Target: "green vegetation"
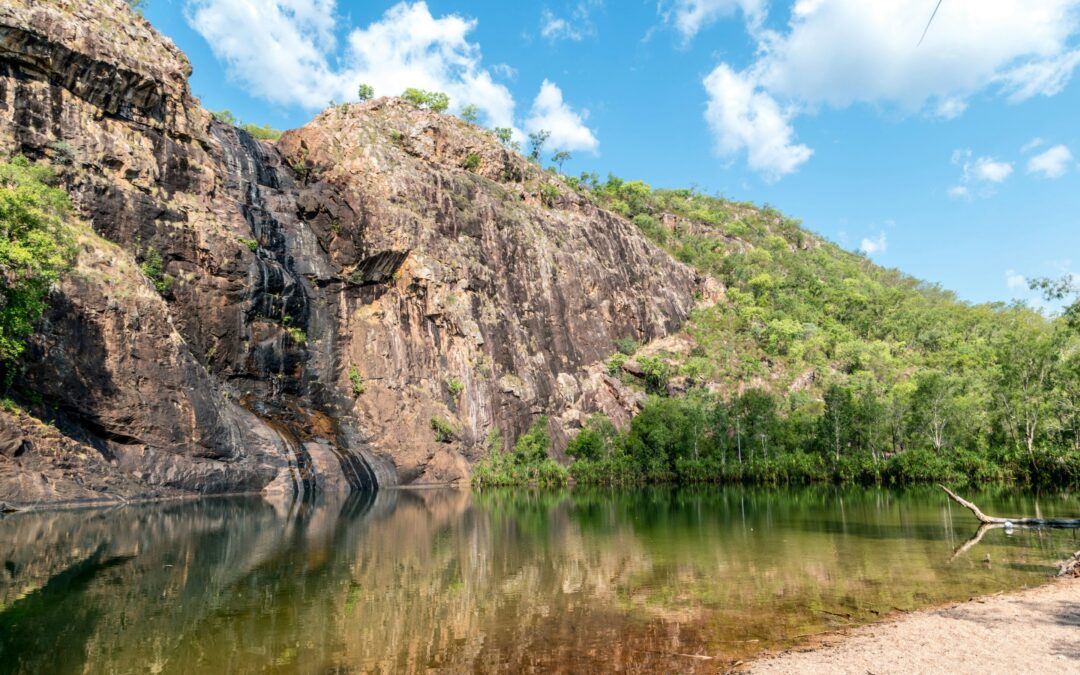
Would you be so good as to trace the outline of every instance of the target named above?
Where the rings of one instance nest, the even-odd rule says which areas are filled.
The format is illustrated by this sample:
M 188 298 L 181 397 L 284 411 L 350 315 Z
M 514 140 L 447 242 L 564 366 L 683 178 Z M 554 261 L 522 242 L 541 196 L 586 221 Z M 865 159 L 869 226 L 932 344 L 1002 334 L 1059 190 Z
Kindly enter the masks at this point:
M 859 480 L 903 482 L 922 480 L 1012 480 L 1029 483 L 1080 484 L 1080 332 L 1070 319 L 1075 303 L 1053 320 L 1018 304 L 969 305 L 938 287 L 918 281 L 815 237 L 776 211 L 681 190 L 653 190 L 645 183 L 584 175 L 573 183 L 598 203 L 625 216 L 677 258 L 722 283 L 727 299 L 693 314 L 686 328 L 697 344 L 691 352 L 636 359 L 638 376 L 626 373 L 627 349 L 609 360 L 608 368 L 654 395 L 628 432 L 610 444 L 605 461 L 619 470 L 574 464 L 574 474 L 611 480 Z M 1068 280 L 1035 282 L 1052 299 L 1068 299 L 1077 290 Z M 669 399 L 668 383 L 678 377 L 684 394 Z M 732 394 L 716 397 L 703 393 L 709 389 Z
M 248 247 L 252 252 L 256 252 L 259 247 L 259 242 L 255 239 L 240 238 L 239 241 L 242 244 Z
M 586 175 L 566 181 L 583 195 L 624 216 L 675 257 L 720 283 L 725 299 L 695 311 L 685 327 L 695 346 L 687 352 L 639 355 L 633 339 L 618 340 L 607 371 L 648 395 L 643 410 L 622 433 L 602 418 L 593 418 L 569 445 L 572 477 L 583 483 L 694 482 L 804 483 L 828 481 L 902 484 L 937 481 L 953 483 L 1013 482 L 1030 485 L 1080 486 L 1080 290 L 1072 278 L 1036 281 L 1033 286 L 1066 306 L 1060 317 L 1050 319 L 1020 304 L 969 305 L 937 286 L 923 283 L 820 239 L 774 210 L 702 195 L 690 190 L 654 190 L 644 183 Z M 509 459 L 486 459 L 485 476 L 507 476 Z
M 146 250 L 139 268 L 152 284 L 159 294 L 166 295 L 171 288 L 174 281 L 174 278 L 164 272 L 165 266 L 159 251 L 156 248 L 150 247 Z
M 552 154 L 551 160 L 557 167 L 559 173 L 562 174 L 564 163 L 572 159 L 572 155 L 570 152 L 563 150 L 558 150 Z
M 539 417 L 529 429 L 518 438 L 511 453 L 502 451 L 499 436 L 489 441 L 489 455 L 483 460 L 475 465 L 472 477 L 473 484 L 478 486 L 523 485 L 527 484 L 550 485 L 564 485 L 568 480 L 569 472 L 547 455 L 551 444 L 548 428 L 548 417 Z
M 452 396 L 457 397 L 464 389 L 464 383 L 460 380 L 454 377 L 451 377 L 446 380 L 447 387 Z
M 273 141 L 279 139 L 283 132 L 273 128 L 267 124 L 260 126 L 240 121 L 230 110 L 223 110 L 210 113 L 213 117 L 222 123 L 237 127 L 243 130 L 255 138 L 261 140 L 269 140 Z
M 433 416 L 430 421 L 430 426 L 434 433 L 435 440 L 441 443 L 450 443 L 457 439 L 458 434 L 458 430 L 452 426 L 450 422 L 439 416 Z
M 0 362 L 12 361 L 21 354 L 34 325 L 45 309 L 48 290 L 74 263 L 76 253 L 74 232 L 71 222 L 71 208 L 67 193 L 55 186 L 56 178 L 49 166 L 30 163 L 25 157 L 17 156 L 6 162 L 0 162 Z
M 479 167 L 481 163 L 481 158 L 479 154 L 475 153 L 469 153 L 466 157 L 462 164 L 463 168 L 470 171 L 473 171 Z
M 354 397 L 360 397 L 365 391 L 364 384 L 360 372 L 356 366 L 350 366 L 349 371 L 349 379 Z
M 545 144 L 550 137 L 550 132 L 545 130 L 541 130 L 528 135 L 530 151 L 528 157 L 531 161 L 539 162 L 541 153 Z
M 511 149 L 516 150 L 517 146 L 513 139 L 513 129 L 506 127 L 495 127 L 492 131 L 499 142 L 504 146 Z
M 285 330 L 290 339 L 295 345 L 300 346 L 307 344 L 307 337 L 306 333 L 302 328 L 293 326 L 294 327 L 286 327 Z
M 461 109 L 460 114 L 461 119 L 471 124 L 475 124 L 478 122 L 480 115 L 480 108 L 474 104 L 468 104 Z
M 361 101 L 367 101 L 374 98 L 374 88 L 370 85 L 362 83 L 358 87 L 358 99 Z
M 401 97 L 404 100 L 422 109 L 429 109 L 433 111 L 441 113 L 446 111 L 449 106 L 449 98 L 447 94 L 440 92 L 434 92 L 410 87 L 404 91 Z
M 130 8 L 136 11 L 141 13 L 145 8 L 148 0 L 124 0 Z

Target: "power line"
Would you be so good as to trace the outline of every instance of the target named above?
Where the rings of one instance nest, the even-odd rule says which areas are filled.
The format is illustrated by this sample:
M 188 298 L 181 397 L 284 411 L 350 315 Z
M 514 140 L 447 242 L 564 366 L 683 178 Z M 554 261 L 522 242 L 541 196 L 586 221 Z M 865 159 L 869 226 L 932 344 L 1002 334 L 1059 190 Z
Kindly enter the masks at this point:
M 934 19 L 941 5 L 943 0 L 938 0 L 934 10 L 929 20 L 919 41 L 917 46 L 921 45 L 921 44 L 925 38 L 930 26 Z

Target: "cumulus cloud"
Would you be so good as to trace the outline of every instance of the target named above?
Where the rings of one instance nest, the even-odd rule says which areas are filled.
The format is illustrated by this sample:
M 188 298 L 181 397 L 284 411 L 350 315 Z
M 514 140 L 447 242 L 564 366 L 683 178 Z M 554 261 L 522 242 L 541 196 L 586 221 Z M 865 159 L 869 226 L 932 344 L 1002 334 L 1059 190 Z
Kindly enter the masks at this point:
M 541 11 L 540 35 L 551 42 L 562 40 L 580 41 L 584 38 L 595 34 L 595 26 L 592 19 L 593 12 L 603 6 L 603 0 L 579 0 L 566 17 L 557 15 L 547 8 Z
M 1023 288 L 1026 289 L 1028 285 L 1027 278 L 1011 269 L 1006 272 L 1006 285 L 1010 290 L 1014 290 Z
M 988 197 L 994 193 L 993 186 L 1004 182 L 1013 173 L 1013 166 L 1010 162 L 999 161 L 991 157 L 985 156 L 975 158 L 970 149 L 959 149 L 954 151 L 951 160 L 953 164 L 961 167 L 961 175 L 959 184 L 948 189 L 948 193 L 952 198 Z
M 886 252 L 887 248 L 887 240 L 885 232 L 882 230 L 877 238 L 872 239 L 868 238 L 863 238 L 860 244 L 859 250 L 863 253 L 869 256 Z
M 714 135 L 718 152 L 725 156 L 732 156 L 745 150 L 749 167 L 773 180 L 794 171 L 812 156 L 812 149 L 794 141 L 794 132 L 790 123 L 791 112 L 783 110 L 774 98 L 757 87 L 753 79 L 736 72 L 726 65 L 720 65 L 704 81 L 708 99 L 705 117 Z
M 767 0 L 673 0 L 675 1 L 661 7 L 663 20 L 674 27 L 685 41 L 692 39 L 696 34 L 709 25 L 719 20 L 733 15 L 738 11 L 742 11 L 748 25 L 756 28 L 766 18 Z
M 507 88 L 496 81 L 491 70 L 482 67 L 480 47 L 467 39 L 477 22 L 453 14 L 435 18 L 424 2 L 401 2 L 388 9 L 379 20 L 350 32 L 339 55 L 336 37 L 336 0 L 187 0 L 186 13 L 190 25 L 206 39 L 217 58 L 225 63 L 231 77 L 246 85 L 252 94 L 275 103 L 317 109 L 334 100 L 352 100 L 360 83 L 372 84 L 377 95 L 397 95 L 410 86 L 447 92 L 454 110 L 471 103 L 479 107 L 493 126 L 513 126 L 515 101 Z
M 1046 178 L 1058 178 L 1064 175 L 1072 163 L 1073 157 L 1070 150 L 1066 146 L 1058 144 L 1052 147 L 1030 159 L 1027 164 L 1027 172 L 1039 174 Z
M 530 132 L 546 131 L 550 133 L 547 147 L 553 149 L 595 152 L 598 146 L 598 142 L 593 131 L 585 125 L 585 119 L 588 115 L 587 111 L 580 113 L 576 112 L 565 103 L 561 89 L 553 83 L 545 79 L 532 105 L 530 114 L 525 123 L 526 130 Z
M 708 83 L 736 78 L 773 102 L 778 110 L 786 111 L 785 124 L 790 127 L 797 114 L 809 114 L 823 107 L 842 108 L 859 104 L 890 107 L 904 114 L 926 112 L 949 120 L 963 114 L 970 98 L 979 92 L 990 92 L 1015 103 L 1036 96 L 1053 96 L 1062 90 L 1080 62 L 1080 0 L 997 0 L 990 2 L 959 0 L 943 3 L 922 44 L 918 43 L 934 3 L 913 3 L 907 0 L 795 0 L 787 25 L 778 31 L 750 21 L 750 33 L 758 47 L 756 60 L 738 72 L 724 62 L 705 80 L 710 110 L 717 106 L 716 95 L 725 91 Z M 693 36 L 703 24 L 701 17 L 724 17 L 745 4 L 729 0 L 688 0 L 674 3 L 665 15 L 684 35 Z M 718 127 L 709 119 L 717 136 L 731 132 Z M 749 3 L 763 12 L 765 3 Z

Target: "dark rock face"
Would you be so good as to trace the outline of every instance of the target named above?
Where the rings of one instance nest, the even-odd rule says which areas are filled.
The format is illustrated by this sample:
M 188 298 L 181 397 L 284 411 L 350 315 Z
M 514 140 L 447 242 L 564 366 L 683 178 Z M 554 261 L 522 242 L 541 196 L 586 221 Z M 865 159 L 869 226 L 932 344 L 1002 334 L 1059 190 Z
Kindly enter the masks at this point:
M 648 243 L 633 226 L 578 197 L 565 184 L 505 150 L 479 128 L 389 99 L 329 111 L 273 146 L 213 120 L 189 94 L 187 59 L 120 0 L 13 0 L 0 7 L 0 151 L 52 162 L 86 223 L 77 269 L 54 291 L 48 312 L 21 366 L 18 389 L 31 394 L 31 411 L 51 427 L 2 412 L 0 440 L 0 500 L 21 502 L 249 491 L 291 494 L 465 478 L 495 429 L 510 441 L 539 414 L 551 415 L 554 438 L 564 441 L 588 411 L 621 405 L 596 367 L 621 336 L 646 341 L 669 334 L 687 317 L 698 282 L 691 272 Z M 159 254 L 166 274 L 157 292 L 137 264 Z M 459 431 L 455 443 L 437 443 L 429 425 L 437 415 Z

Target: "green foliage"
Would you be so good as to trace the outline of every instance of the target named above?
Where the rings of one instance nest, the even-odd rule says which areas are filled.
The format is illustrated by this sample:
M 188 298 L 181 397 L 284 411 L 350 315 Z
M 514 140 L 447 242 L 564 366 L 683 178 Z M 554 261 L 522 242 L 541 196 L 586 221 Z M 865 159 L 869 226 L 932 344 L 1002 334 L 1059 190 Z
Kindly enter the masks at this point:
M 156 248 L 150 247 L 146 250 L 139 268 L 152 284 L 159 294 L 166 295 L 171 288 L 174 281 L 172 277 L 164 272 L 164 262 L 159 252 Z
M 475 153 L 469 153 L 466 157 L 462 164 L 463 168 L 470 171 L 473 171 L 479 167 L 481 163 L 481 158 L 479 154 Z
M 261 140 L 268 140 L 273 141 L 277 140 L 281 137 L 283 132 L 274 128 L 267 124 L 260 126 L 253 124 L 241 124 L 239 127 L 255 138 Z
M 294 327 L 286 327 L 285 330 L 290 339 L 295 345 L 300 346 L 307 344 L 307 337 L 306 333 L 302 328 L 293 326 Z
M 228 110 L 223 110 L 219 111 L 212 111 L 211 114 L 216 120 L 224 124 L 235 126 L 238 124 L 238 120 L 232 112 Z
M 668 382 L 671 376 L 672 372 L 671 368 L 667 362 L 660 358 L 655 357 L 641 357 L 636 360 L 642 371 L 645 382 L 647 392 L 654 394 L 666 394 Z
M 478 122 L 480 115 L 480 110 L 478 106 L 474 104 L 468 104 L 461 109 L 460 114 L 461 119 L 471 124 L 475 124 Z
M 460 380 L 454 377 L 451 377 L 446 380 L 447 387 L 452 396 L 457 397 L 464 389 L 464 383 Z
M 563 166 L 565 162 L 570 160 L 572 156 L 570 152 L 562 150 L 558 150 L 552 154 L 551 160 L 558 168 L 558 172 L 561 174 L 563 170 Z
M 545 205 L 550 207 L 555 205 L 561 196 L 561 192 L 555 184 L 545 182 L 540 185 L 540 199 Z
M 229 110 L 222 110 L 210 113 L 214 118 L 221 123 L 241 128 L 253 137 L 262 140 L 277 140 L 282 136 L 282 131 L 272 128 L 268 123 L 261 126 L 248 123 L 244 123 L 240 120 Z
M 493 131 L 497 140 L 504 146 L 510 147 L 513 142 L 513 131 L 511 128 L 503 127 L 496 127 Z
M 374 98 L 374 89 L 370 84 L 361 83 L 358 87 L 358 91 L 357 96 L 360 101 L 367 101 Z
M 422 109 L 428 109 L 440 113 L 446 111 L 449 105 L 449 98 L 446 93 L 429 91 L 410 87 L 405 90 L 401 97 L 404 100 Z
M 140 13 L 141 14 L 146 7 L 148 0 L 124 0 L 130 8 Z
M 256 252 L 259 247 L 259 242 L 255 239 L 240 238 L 239 242 L 249 248 L 252 252 Z
M 609 357 L 606 364 L 606 368 L 608 373 L 613 376 L 620 376 L 622 372 L 622 369 L 628 358 L 626 354 L 618 352 Z
M 569 472 L 548 456 L 551 442 L 548 430 L 548 417 L 540 417 L 517 440 L 511 452 L 500 452 L 501 442 L 489 444 L 489 455 L 473 468 L 472 483 L 477 486 L 522 485 L 534 484 L 545 485 L 563 485 L 568 481 Z
M 550 136 L 550 132 L 546 130 L 541 130 L 529 134 L 528 137 L 530 150 L 529 155 L 529 159 L 538 162 L 543 148 Z
M 49 287 L 71 268 L 75 259 L 74 231 L 71 222 L 71 209 L 67 193 L 55 186 L 55 176 L 49 167 L 30 163 L 25 157 L 18 156 L 0 164 L 0 361 L 9 361 L 18 357 L 24 349 L 26 339 L 33 331 L 33 326 L 44 311 Z
M 1080 291 L 1072 278 L 1033 282 L 1050 300 L 1066 304 L 1061 317 L 1049 320 L 1020 305 L 968 305 L 944 290 L 884 268 L 812 235 L 778 212 L 688 190 L 654 190 L 643 182 L 584 174 L 573 184 L 601 206 L 628 218 L 656 243 L 724 288 L 726 301 L 694 310 L 685 329 L 697 344 L 692 354 L 664 356 L 671 369 L 720 391 L 742 391 L 749 380 L 766 383 L 766 389 L 748 390 L 717 406 L 719 449 L 730 461 L 684 460 L 667 468 L 678 477 L 694 475 L 728 476 L 740 480 L 759 475 L 799 475 L 841 480 L 911 481 L 940 472 L 942 480 L 959 475 L 958 463 L 982 476 L 1042 482 L 1072 475 L 1057 469 L 1080 449 L 1080 333 L 1070 311 L 1080 316 Z M 648 360 L 647 390 L 662 395 L 664 374 Z M 612 374 L 621 374 L 624 356 L 609 360 Z M 795 464 L 784 464 L 792 453 L 802 453 Z M 813 467 L 805 464 L 802 455 L 816 458 Z M 638 463 L 637 475 L 652 475 Z M 938 459 L 931 463 L 923 453 L 935 453 Z M 584 476 L 596 467 L 581 467 Z
M 452 426 L 450 422 L 439 416 L 433 416 L 430 421 L 430 425 L 435 437 L 436 441 L 442 443 L 450 443 L 457 439 L 458 433 L 457 429 Z
M 616 339 L 615 344 L 617 351 L 621 354 L 631 356 L 637 351 L 640 345 L 634 338 L 627 336 L 622 338 Z
M 364 383 L 358 368 L 355 366 L 350 366 L 348 375 L 354 397 L 359 397 L 365 392 Z

